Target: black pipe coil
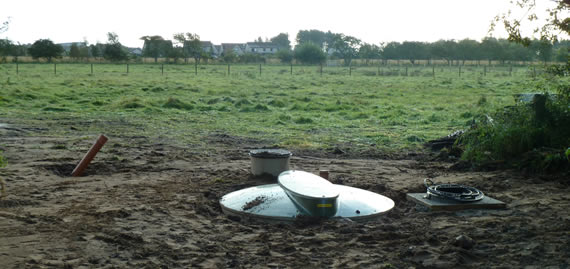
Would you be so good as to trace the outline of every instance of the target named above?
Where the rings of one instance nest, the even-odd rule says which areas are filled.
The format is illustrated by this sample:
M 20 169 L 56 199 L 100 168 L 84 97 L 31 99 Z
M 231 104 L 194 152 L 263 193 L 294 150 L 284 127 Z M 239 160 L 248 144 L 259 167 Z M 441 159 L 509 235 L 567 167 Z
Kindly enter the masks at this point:
M 473 187 L 468 186 L 459 184 L 436 184 L 428 178 L 424 179 L 424 184 L 427 189 L 427 194 L 425 198 L 431 199 L 431 197 L 435 197 L 446 200 L 450 200 L 462 202 L 474 202 L 482 200 L 484 196 L 483 192 Z

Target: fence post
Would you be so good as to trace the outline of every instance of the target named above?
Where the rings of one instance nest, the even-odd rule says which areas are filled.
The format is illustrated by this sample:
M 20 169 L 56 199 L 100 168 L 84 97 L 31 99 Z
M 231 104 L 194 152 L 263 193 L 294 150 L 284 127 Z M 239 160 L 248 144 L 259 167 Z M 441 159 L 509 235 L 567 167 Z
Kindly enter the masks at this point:
M 461 66 L 459 66 L 459 74 L 458 72 L 460 78 L 461 76 Z
M 533 67 L 533 77 L 536 77 L 536 67 Z
M 487 70 L 486 66 L 484 66 L 484 76 L 486 76 Z
M 432 75 L 434 79 L 435 77 L 435 65 L 432 65 Z
M 126 67 L 126 73 L 129 74 L 129 65 L 127 62 Z
M 377 72 L 376 75 L 379 76 L 380 70 L 380 63 L 377 68 Z
M 509 71 L 509 76 L 512 76 L 512 66 L 511 64 Z
M 408 75 L 408 67 L 407 65 L 405 70 L 407 70 L 405 72 L 407 78 Z
M 16 65 L 16 74 L 19 74 L 19 67 L 17 62 Z
M 259 73 L 260 77 L 262 73 L 262 66 L 263 65 L 259 64 Z
M 228 71 L 227 69 L 228 74 L 228 78 L 229 77 L 231 73 L 229 72 L 231 72 L 230 69 L 230 64 L 228 64 L 228 69 L 227 67 Z
M 323 65 L 321 62 L 320 67 L 320 76 L 322 76 L 323 72 Z
M 161 75 L 163 75 L 164 71 L 164 64 L 161 64 Z
M 199 62 L 195 61 L 195 75 L 197 75 L 198 71 L 197 73 L 198 68 L 197 70 L 198 63 Z
M 57 74 L 56 63 L 54 63 L 54 75 Z
M 352 66 L 349 66 L 349 76 L 351 76 L 352 70 Z
M 91 74 L 93 74 L 93 63 L 91 63 Z

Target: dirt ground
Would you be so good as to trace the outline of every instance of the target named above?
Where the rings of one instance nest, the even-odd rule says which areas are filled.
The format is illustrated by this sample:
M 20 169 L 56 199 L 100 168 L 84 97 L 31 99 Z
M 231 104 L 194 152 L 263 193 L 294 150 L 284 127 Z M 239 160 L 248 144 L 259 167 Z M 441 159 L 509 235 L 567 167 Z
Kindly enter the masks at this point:
M 209 142 L 215 150 L 201 151 L 190 146 L 176 146 L 172 143 L 153 143 L 146 137 L 112 136 L 83 177 L 73 178 L 68 175 L 97 137 L 47 136 L 45 129 L 26 126 L 13 121 L 0 127 L 0 148 L 9 162 L 8 166 L 0 169 L 0 177 L 7 182 L 7 196 L 0 201 L 0 268 L 337 268 L 567 268 L 570 264 L 570 209 L 569 180 L 560 176 L 544 175 L 526 175 L 516 171 L 471 172 L 450 170 L 451 162 L 432 161 L 421 153 L 395 157 L 351 154 L 343 151 L 294 151 L 291 164 L 294 169 L 317 173 L 319 169 L 329 169 L 332 182 L 361 188 L 382 194 L 394 200 L 396 205 L 392 211 L 376 221 L 361 223 L 342 220 L 269 224 L 246 219 L 226 216 L 221 211 L 218 201 L 225 194 L 245 187 L 269 183 L 269 179 L 250 177 L 248 151 L 264 144 L 220 134 L 212 135 Z M 457 182 L 477 187 L 488 195 L 509 204 L 506 210 L 471 210 L 452 212 L 430 212 L 405 199 L 406 192 L 424 192 L 423 181 L 427 176 L 437 182 Z

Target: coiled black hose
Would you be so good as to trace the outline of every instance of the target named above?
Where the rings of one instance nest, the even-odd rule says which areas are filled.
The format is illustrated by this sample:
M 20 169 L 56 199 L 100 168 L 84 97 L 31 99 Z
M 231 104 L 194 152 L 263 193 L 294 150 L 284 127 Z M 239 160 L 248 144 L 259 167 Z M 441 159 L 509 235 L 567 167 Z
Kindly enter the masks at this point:
M 442 199 L 457 201 L 462 202 L 474 202 L 482 200 L 484 196 L 483 192 L 473 187 L 463 185 L 459 184 L 436 184 L 428 178 L 424 179 L 424 184 L 427 189 L 427 194 L 425 198 L 429 199 L 433 196 Z

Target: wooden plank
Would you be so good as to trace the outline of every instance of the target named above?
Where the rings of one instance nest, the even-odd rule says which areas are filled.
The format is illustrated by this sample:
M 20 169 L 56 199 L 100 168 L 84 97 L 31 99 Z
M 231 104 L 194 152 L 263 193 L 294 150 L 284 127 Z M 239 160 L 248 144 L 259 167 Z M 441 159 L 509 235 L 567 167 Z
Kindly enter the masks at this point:
M 440 199 L 436 197 L 432 197 L 431 199 L 424 198 L 426 195 L 426 193 L 407 193 L 407 199 L 416 203 L 427 207 L 433 211 L 439 211 L 443 210 L 450 211 L 462 210 L 473 209 L 503 209 L 507 207 L 505 203 L 487 196 L 485 196 L 482 200 L 475 202 L 460 202 Z

